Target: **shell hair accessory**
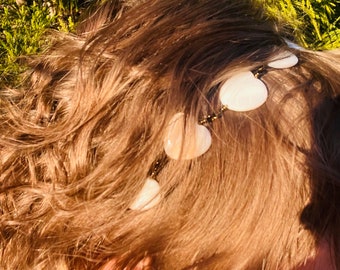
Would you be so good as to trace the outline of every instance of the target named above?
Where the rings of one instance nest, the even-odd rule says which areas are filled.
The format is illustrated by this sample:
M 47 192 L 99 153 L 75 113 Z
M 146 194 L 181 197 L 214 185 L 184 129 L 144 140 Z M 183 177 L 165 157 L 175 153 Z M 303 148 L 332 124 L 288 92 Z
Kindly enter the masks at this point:
M 194 134 L 189 137 L 195 140 L 184 140 L 185 136 L 184 132 L 185 116 L 183 112 L 176 113 L 170 120 L 166 130 L 164 141 L 164 152 L 166 157 L 176 160 L 188 160 L 196 158 L 202 155 L 208 151 L 212 143 L 212 139 L 211 134 L 207 126 L 214 121 L 222 116 L 224 111 L 229 110 L 239 112 L 244 112 L 254 110 L 258 108 L 265 103 L 268 97 L 268 90 L 264 82 L 260 79 L 263 74 L 271 69 L 283 69 L 293 67 L 298 63 L 298 59 L 296 55 L 289 51 L 285 51 L 278 55 L 266 65 L 258 68 L 252 71 L 244 71 L 237 73 L 232 76 L 221 85 L 219 92 L 219 98 L 221 105 L 220 110 L 199 120 L 194 129 Z M 130 210 L 147 210 L 158 204 L 161 200 L 159 183 L 156 178 L 161 166 L 162 161 L 158 160 L 154 163 L 151 175 L 147 178 L 144 185 L 130 206 Z

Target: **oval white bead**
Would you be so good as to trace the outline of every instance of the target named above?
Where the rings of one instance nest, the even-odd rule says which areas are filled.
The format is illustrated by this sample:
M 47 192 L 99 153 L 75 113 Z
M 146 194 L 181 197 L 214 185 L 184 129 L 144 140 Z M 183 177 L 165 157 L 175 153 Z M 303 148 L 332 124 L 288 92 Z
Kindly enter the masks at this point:
M 284 40 L 288 47 L 293 49 L 302 51 L 306 51 L 306 49 L 294 42 L 288 39 L 284 38 Z
M 267 100 L 268 94 L 267 88 L 263 82 L 255 77 L 252 72 L 248 71 L 244 72 L 241 72 L 233 76 L 224 83 L 221 88 L 220 93 L 220 99 L 222 104 L 226 106 L 230 110 L 242 112 L 246 111 L 253 110 L 261 106 Z
M 195 133 L 190 136 L 184 134 L 184 130 L 185 118 L 184 113 L 176 113 L 170 121 L 166 133 L 164 140 L 164 149 L 167 155 L 171 158 L 177 160 L 179 159 L 184 160 L 192 159 L 197 157 L 203 154 L 210 148 L 212 141 L 210 132 L 205 126 L 196 124 L 195 129 Z
M 144 185 L 134 201 L 131 205 L 130 208 L 132 210 L 138 210 L 142 211 L 147 210 L 153 207 L 159 203 L 161 199 L 160 194 L 160 188 L 159 183 L 155 180 L 151 178 L 147 178 Z
M 268 66 L 273 68 L 280 69 L 289 68 L 295 66 L 298 62 L 298 57 L 292 53 L 288 51 L 281 53 L 277 56 L 274 58 L 272 62 L 268 63 Z

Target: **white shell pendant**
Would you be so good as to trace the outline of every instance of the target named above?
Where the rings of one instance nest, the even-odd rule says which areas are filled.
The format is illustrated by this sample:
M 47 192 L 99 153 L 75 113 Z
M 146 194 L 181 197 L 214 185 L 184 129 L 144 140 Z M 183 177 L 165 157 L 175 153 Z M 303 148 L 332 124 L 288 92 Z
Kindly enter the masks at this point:
M 268 66 L 273 68 L 280 69 L 289 68 L 295 66 L 298 62 L 298 57 L 292 53 L 288 51 L 287 51 L 280 54 L 276 57 L 274 58 L 272 62 L 268 63 Z
M 130 207 L 131 210 L 138 210 L 142 211 L 147 210 L 153 207 L 159 203 L 161 198 L 159 192 L 160 192 L 160 188 L 159 183 L 155 180 L 151 178 L 147 178 L 145 183 L 143 187 Z
M 167 155 L 171 158 L 177 160 L 179 159 L 184 160 L 192 159 L 197 157 L 203 154 L 210 148 L 212 140 L 210 132 L 205 126 L 196 124 L 195 133 L 191 136 L 192 140 L 188 140 L 189 136 L 184 135 L 184 130 L 185 118 L 184 113 L 176 113 L 170 121 L 166 133 L 164 140 L 164 149 Z M 183 139 L 185 141 L 183 144 Z
M 241 72 L 233 76 L 224 83 L 221 88 L 220 93 L 220 100 L 222 104 L 226 106 L 230 110 L 242 112 L 252 110 L 257 108 L 264 104 L 267 99 L 268 95 L 267 87 L 265 85 L 261 80 L 257 79 L 251 71 L 247 71 L 245 72 Z

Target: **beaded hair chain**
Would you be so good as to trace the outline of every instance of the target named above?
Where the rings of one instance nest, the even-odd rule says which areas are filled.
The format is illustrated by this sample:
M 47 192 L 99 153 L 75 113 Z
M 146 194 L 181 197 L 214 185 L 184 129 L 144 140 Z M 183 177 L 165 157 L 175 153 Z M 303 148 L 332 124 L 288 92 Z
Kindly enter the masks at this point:
M 183 112 L 176 113 L 169 122 L 164 140 L 164 153 L 161 158 L 155 161 L 143 187 L 130 206 L 130 210 L 147 210 L 153 207 L 159 203 L 161 199 L 160 192 L 160 185 L 156 179 L 159 172 L 169 158 L 176 160 L 188 160 L 196 158 L 202 155 L 209 150 L 212 142 L 211 134 L 207 126 L 214 121 L 222 117 L 224 111 L 229 110 L 240 112 L 255 110 L 265 103 L 268 97 L 268 90 L 261 78 L 270 68 L 281 69 L 289 68 L 295 66 L 298 62 L 297 56 L 287 50 L 277 56 L 265 66 L 261 66 L 253 71 L 243 71 L 235 74 L 222 84 L 219 93 L 219 98 L 221 103 L 221 107 L 217 113 L 212 113 L 197 122 L 193 135 L 194 141 L 183 141 L 186 136 L 184 133 L 185 116 Z

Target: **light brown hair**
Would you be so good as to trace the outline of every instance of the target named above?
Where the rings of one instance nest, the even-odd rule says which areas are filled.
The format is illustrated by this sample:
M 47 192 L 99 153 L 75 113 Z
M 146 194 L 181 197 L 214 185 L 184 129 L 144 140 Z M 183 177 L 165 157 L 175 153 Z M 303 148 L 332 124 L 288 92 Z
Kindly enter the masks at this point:
M 313 256 L 319 242 L 325 239 L 331 245 L 334 261 L 339 262 L 340 208 L 340 160 L 339 129 L 340 58 L 338 52 L 313 52 L 288 48 L 283 37 L 293 38 L 290 33 L 262 15 L 262 9 L 254 8 L 249 1 L 154 0 L 126 5 L 118 1 L 110 1 L 101 7 L 81 25 L 78 35 L 56 34 L 55 43 L 46 53 L 30 61 L 32 73 L 20 89 L 1 89 L 0 126 L 0 232 L 0 267 L 7 269 L 97 269 L 114 258 L 118 269 L 132 269 L 142 258 L 151 257 L 154 269 L 293 269 Z M 221 84 L 235 72 L 263 66 L 276 55 L 285 50 L 292 50 L 299 57 L 299 64 L 293 68 L 268 71 L 262 78 L 270 92 L 267 102 L 256 110 L 243 113 L 228 111 L 210 126 L 213 142 L 210 150 L 199 158 L 187 161 L 169 160 L 157 177 L 161 188 L 161 203 L 147 211 L 133 211 L 128 209 L 142 187 L 152 165 L 163 150 L 164 133 L 170 118 L 177 112 L 185 112 L 188 123 L 197 123 L 198 119 L 218 108 L 218 90 Z

